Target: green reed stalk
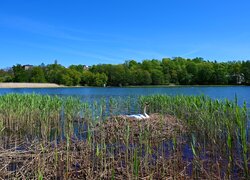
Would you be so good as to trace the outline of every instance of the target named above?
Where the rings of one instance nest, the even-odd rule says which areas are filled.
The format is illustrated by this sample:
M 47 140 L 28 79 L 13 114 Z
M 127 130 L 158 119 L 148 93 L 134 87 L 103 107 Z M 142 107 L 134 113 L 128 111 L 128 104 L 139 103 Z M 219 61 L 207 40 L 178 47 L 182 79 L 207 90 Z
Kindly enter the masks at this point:
M 137 149 L 135 146 L 133 157 L 133 172 L 136 180 L 137 178 L 138 180 L 139 174 L 139 159 Z
M 38 180 L 43 180 L 43 175 L 41 171 L 39 169 L 38 171 Z
M 198 155 L 196 149 L 196 139 L 194 135 L 195 134 L 192 134 L 192 138 L 191 147 L 194 158 L 193 162 L 194 168 L 194 172 L 195 178 L 199 178 L 198 171 Z
M 228 126 L 227 140 L 228 152 L 229 150 L 228 156 L 229 160 L 228 165 L 228 179 L 230 176 L 232 168 L 233 157 L 232 153 L 233 155 L 232 148 L 232 137 L 230 133 L 229 127 Z
M 70 143 L 70 138 L 68 134 L 67 133 L 66 140 L 66 176 L 68 179 L 69 173 L 69 169 L 70 161 L 69 157 Z
M 112 172 L 111 179 L 114 180 L 115 180 L 115 171 L 113 165 L 112 168 Z
M 248 151 L 247 138 L 247 121 L 245 119 L 247 112 L 246 104 L 244 101 L 244 110 L 243 108 L 245 116 L 241 119 L 238 118 L 240 118 L 239 115 L 239 111 L 237 107 L 236 110 L 236 117 L 240 123 L 240 132 L 241 142 L 243 158 L 244 166 L 244 167 L 245 176 L 248 180 L 249 176 L 248 161 L 247 156 Z

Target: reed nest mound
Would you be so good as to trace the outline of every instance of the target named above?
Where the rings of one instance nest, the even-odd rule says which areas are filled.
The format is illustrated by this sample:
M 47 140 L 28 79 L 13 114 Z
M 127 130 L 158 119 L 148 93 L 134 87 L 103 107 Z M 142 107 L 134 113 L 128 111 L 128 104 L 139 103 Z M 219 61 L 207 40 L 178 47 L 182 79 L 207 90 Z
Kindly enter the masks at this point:
M 131 141 L 138 141 L 140 136 L 147 133 L 147 137 L 155 143 L 175 137 L 182 135 L 186 132 L 186 128 L 184 124 L 180 120 L 173 116 L 169 115 L 151 114 L 150 118 L 144 119 L 139 119 L 127 118 L 123 116 L 119 116 L 111 117 L 109 120 L 105 121 L 101 124 L 97 124 L 96 126 L 98 130 L 97 131 L 97 136 L 101 137 L 104 136 L 108 141 L 112 141 L 113 138 L 118 139 L 124 141 L 125 134 L 129 133 Z M 98 133 L 102 132 L 100 135 Z
M 47 149 L 39 148 L 38 144 L 26 151 L 0 150 L 0 165 L 0 179 L 40 179 L 56 179 L 113 179 L 135 179 L 133 163 L 127 162 L 127 166 L 121 165 L 127 158 L 125 154 L 121 152 L 117 152 L 115 156 L 110 155 L 110 150 L 103 154 L 97 157 L 95 152 L 91 146 L 85 142 L 75 142 L 70 144 L 69 150 L 66 150 L 66 144 L 62 143 L 58 144 L 56 152 L 54 145 L 49 145 L 43 148 Z M 181 152 L 176 151 L 176 155 L 170 155 L 168 159 L 160 158 L 156 161 L 154 163 L 146 162 L 141 158 L 138 159 L 140 164 L 139 174 L 138 175 L 139 179 L 165 179 L 168 177 L 174 177 L 178 179 L 184 179 L 188 177 L 185 171 L 189 163 L 181 162 Z M 131 157 L 128 156 L 129 162 Z
M 186 145 L 185 135 L 189 133 L 188 130 L 181 120 L 171 115 L 151 114 L 150 118 L 138 120 L 126 118 L 122 116 L 117 116 L 111 117 L 106 120 L 88 124 L 88 130 L 81 133 L 90 134 L 85 138 L 78 138 L 74 136 L 69 137 L 61 141 L 56 141 L 46 142 L 42 140 L 37 140 L 32 141 L 9 138 L 7 143 L 9 148 L 0 145 L 0 179 L 100 179 L 198 179 L 227 179 L 226 177 L 219 174 L 226 170 L 222 166 L 226 163 L 207 159 L 201 159 L 197 156 L 193 156 L 191 160 L 187 158 L 183 149 Z M 243 178 L 242 168 L 238 164 L 239 176 Z M 228 179 L 234 179 L 234 177 L 229 177 Z
M 72 137 L 67 140 L 59 142 L 42 142 L 38 141 L 28 142 L 24 142 L 16 141 L 16 145 L 9 149 L 0 148 L 0 179 L 38 179 L 36 178 L 48 179 L 135 179 L 135 162 L 138 163 L 138 171 L 137 178 L 146 179 L 154 178 L 163 179 L 166 177 L 184 178 L 187 162 L 182 162 L 181 150 L 176 149 L 174 154 L 169 154 L 167 158 L 162 157 L 156 158 L 157 152 L 153 147 L 160 146 L 164 140 L 169 140 L 172 138 L 185 133 L 185 126 L 175 117 L 167 115 L 152 114 L 149 119 L 136 120 L 134 119 L 128 119 L 121 117 L 112 117 L 104 121 L 91 126 L 89 132 L 93 135 L 86 139 L 82 140 Z

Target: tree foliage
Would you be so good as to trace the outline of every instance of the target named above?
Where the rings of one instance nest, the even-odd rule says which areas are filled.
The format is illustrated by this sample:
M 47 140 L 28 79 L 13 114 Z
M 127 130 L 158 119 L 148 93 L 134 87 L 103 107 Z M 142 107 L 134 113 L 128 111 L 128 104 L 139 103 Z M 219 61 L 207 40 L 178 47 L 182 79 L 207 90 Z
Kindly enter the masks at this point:
M 46 65 L 44 64 L 26 69 L 20 64 L 15 65 L 9 69 L 4 69 L 0 70 L 0 82 L 34 82 L 45 83 L 45 82 L 61 84 L 68 86 L 97 86 L 101 87 L 106 86 L 116 86 L 139 85 L 161 85 L 173 83 L 173 84 L 192 85 L 210 85 L 241 84 L 250 84 L 250 61 L 234 61 L 218 63 L 217 61 L 212 62 L 206 61 L 202 58 L 187 59 L 180 57 L 175 57 L 173 58 L 164 58 L 160 61 L 155 59 L 138 62 L 134 60 L 126 61 L 122 64 L 113 65 L 111 64 L 100 64 L 87 68 L 83 65 L 72 65 L 67 68 L 59 64 L 55 60 L 55 63 Z

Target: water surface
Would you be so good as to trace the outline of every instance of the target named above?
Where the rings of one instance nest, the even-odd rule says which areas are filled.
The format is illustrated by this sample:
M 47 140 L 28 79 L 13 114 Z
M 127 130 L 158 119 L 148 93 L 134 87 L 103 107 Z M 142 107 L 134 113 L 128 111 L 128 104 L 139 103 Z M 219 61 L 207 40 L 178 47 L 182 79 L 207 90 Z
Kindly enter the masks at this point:
M 77 96 L 97 99 L 101 97 L 116 97 L 118 96 L 123 97 L 130 96 L 151 95 L 155 94 L 178 95 L 199 95 L 203 94 L 208 96 L 214 99 L 224 99 L 226 98 L 230 100 L 234 100 L 236 94 L 237 95 L 239 104 L 243 104 L 244 101 L 246 101 L 249 108 L 250 106 L 250 86 L 179 86 L 177 87 L 147 87 L 125 88 L 109 87 L 105 88 L 85 87 L 60 88 L 8 88 L 0 89 L 0 95 L 8 93 L 35 93 L 52 95 L 69 96 Z

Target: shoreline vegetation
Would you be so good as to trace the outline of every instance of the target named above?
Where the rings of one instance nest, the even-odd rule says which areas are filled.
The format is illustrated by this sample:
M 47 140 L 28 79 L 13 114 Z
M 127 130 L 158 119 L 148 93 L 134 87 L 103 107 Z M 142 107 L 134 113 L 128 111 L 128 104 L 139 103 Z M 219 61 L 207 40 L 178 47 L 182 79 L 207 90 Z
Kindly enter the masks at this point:
M 134 60 L 128 60 L 121 64 L 99 64 L 90 66 L 82 65 L 70 65 L 68 68 L 56 62 L 47 65 L 43 64 L 37 66 L 16 64 L 10 68 L 0 69 L 0 82 L 49 83 L 53 83 L 66 86 L 89 86 L 104 87 L 109 86 L 116 87 L 162 85 L 169 85 L 173 84 L 180 85 L 250 85 L 250 60 L 244 61 L 221 62 L 213 61 L 207 61 L 201 58 L 187 59 L 179 57 L 173 58 L 164 58 L 161 60 L 154 59 L 150 60 L 143 60 L 141 63 Z
M 69 86 L 61 85 L 53 83 L 18 83 L 12 82 L 14 83 L 0 83 L 0 89 L 3 88 L 9 89 L 14 88 L 92 88 L 97 86 Z M 118 88 L 161 88 L 182 87 L 221 87 L 240 86 L 249 86 L 247 85 L 182 85 L 171 84 L 167 85 L 136 85 L 122 86 Z M 113 88 L 118 86 L 106 86 L 105 88 Z M 97 87 L 99 88 L 103 88 L 105 87 Z
M 238 106 L 237 96 L 234 101 L 223 100 L 214 100 L 205 96 L 172 96 L 162 95 L 142 96 L 135 99 L 131 98 L 105 98 L 90 102 L 74 97 L 64 97 L 34 94 L 7 94 L 0 97 L 0 179 L 167 179 L 249 179 L 250 161 L 250 135 L 248 125 L 249 110 L 244 102 L 243 107 Z M 141 112 L 146 102 L 149 103 L 148 112 L 151 118 L 139 120 L 127 119 L 120 115 Z

